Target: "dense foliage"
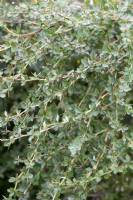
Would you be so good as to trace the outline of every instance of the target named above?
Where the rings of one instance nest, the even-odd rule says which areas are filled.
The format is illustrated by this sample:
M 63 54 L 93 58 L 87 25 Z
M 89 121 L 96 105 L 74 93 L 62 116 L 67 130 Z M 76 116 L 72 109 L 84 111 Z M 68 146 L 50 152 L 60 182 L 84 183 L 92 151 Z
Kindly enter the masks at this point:
M 23 3 L 16 4 L 0 3 L 0 106 L 1 161 L 0 172 L 1 179 L 0 184 L 1 188 L 8 188 L 8 194 L 4 193 L 4 199 L 13 200 L 25 200 L 29 199 L 48 200 L 68 199 L 69 200 L 104 199 L 102 200 L 132 199 L 132 191 L 133 183 L 131 179 L 133 167 L 133 136 L 132 132 L 133 128 L 133 47 L 132 43 L 133 39 L 133 6 L 132 1 L 127 1 L 117 4 L 111 4 L 107 3 L 104 8 L 74 1 L 64 1 L 60 0 L 56 1 L 44 0 L 35 4 Z M 9 182 L 3 182 L 9 178 Z

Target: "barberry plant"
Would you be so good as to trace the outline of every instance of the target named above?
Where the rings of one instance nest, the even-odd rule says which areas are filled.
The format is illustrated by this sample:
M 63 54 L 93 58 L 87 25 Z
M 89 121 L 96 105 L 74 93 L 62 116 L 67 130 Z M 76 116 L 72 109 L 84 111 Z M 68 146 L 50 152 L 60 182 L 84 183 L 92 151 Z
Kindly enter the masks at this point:
M 133 136 L 132 132 L 133 128 L 133 28 L 133 5 L 132 1 L 126 1 L 118 3 L 111 3 L 107 2 L 103 7 L 94 6 L 78 1 L 46 0 L 33 3 L 27 3 L 11 4 L 0 1 L 0 34 L 1 38 L 0 45 L 0 125 L 2 150 L 0 174 L 9 178 L 9 184 L 8 193 L 2 198 L 10 200 L 26 200 L 30 199 L 47 200 L 58 200 L 62 199 L 75 200 L 86 200 L 97 195 L 102 195 L 103 200 L 126 199 L 131 199 L 131 189 L 133 186 L 131 179 L 133 167 Z M 118 191 L 121 196 L 117 196 Z

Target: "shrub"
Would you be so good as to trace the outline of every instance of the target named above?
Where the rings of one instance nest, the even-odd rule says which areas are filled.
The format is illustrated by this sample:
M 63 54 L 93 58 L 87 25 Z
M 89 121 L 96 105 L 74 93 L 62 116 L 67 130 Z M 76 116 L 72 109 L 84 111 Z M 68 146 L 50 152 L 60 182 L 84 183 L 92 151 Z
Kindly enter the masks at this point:
M 128 2 L 116 4 L 107 4 L 101 9 L 77 2 L 60 1 L 46 1 L 34 4 L 25 3 L 15 4 L 0 3 L 1 9 L 0 31 L 1 37 L 0 56 L 0 107 L 1 115 L 0 119 L 1 135 L 1 140 L 4 145 L 1 149 L 4 155 L 1 162 L 3 175 L 8 178 L 11 185 L 8 189 L 9 196 L 4 198 L 11 200 L 17 199 L 21 200 L 32 199 L 56 200 L 60 199 L 77 200 L 84 200 L 95 195 L 100 195 L 104 194 L 103 199 L 124 199 L 131 198 L 131 190 L 132 186 L 131 177 L 133 166 L 132 158 L 133 138 L 132 132 L 133 126 L 132 119 L 133 113 L 132 100 L 133 88 L 133 72 L 132 39 L 133 33 L 132 2 Z M 92 194 L 95 190 L 98 193 Z M 109 195 L 104 192 L 108 191 Z M 118 192 L 121 196 L 118 197 Z

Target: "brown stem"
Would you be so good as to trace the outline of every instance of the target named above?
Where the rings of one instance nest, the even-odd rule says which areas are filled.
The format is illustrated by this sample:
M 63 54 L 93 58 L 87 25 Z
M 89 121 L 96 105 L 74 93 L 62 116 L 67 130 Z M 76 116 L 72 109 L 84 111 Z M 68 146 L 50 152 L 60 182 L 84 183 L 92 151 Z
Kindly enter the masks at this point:
M 43 30 L 41 28 L 37 30 L 26 34 L 20 34 L 19 37 L 27 37 L 40 32 Z

